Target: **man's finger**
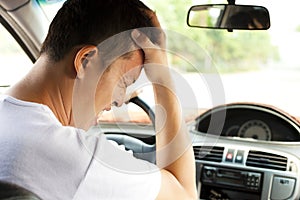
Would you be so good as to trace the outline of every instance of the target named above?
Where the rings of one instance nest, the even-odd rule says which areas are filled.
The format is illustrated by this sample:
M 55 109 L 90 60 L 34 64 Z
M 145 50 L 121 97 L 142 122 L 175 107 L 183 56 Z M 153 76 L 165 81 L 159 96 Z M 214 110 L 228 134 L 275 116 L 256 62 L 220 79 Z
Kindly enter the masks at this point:
M 150 40 L 145 34 L 140 31 L 136 29 L 135 29 L 131 32 L 131 36 L 134 41 L 137 45 L 143 49 L 152 48 L 157 48 Z

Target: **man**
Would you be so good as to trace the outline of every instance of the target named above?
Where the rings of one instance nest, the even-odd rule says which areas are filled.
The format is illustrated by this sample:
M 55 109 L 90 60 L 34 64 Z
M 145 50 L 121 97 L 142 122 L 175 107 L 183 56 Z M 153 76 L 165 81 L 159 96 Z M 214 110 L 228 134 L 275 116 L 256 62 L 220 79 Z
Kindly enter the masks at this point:
M 49 32 L 41 50 L 41 55 L 27 75 L 0 98 L 0 153 L 0 180 L 19 185 L 33 192 L 43 199 L 181 199 L 196 199 L 195 184 L 195 162 L 188 134 L 180 114 L 179 104 L 174 93 L 171 77 L 167 65 L 164 36 L 154 12 L 137 0 L 68 0 L 57 14 L 50 26 Z M 138 78 L 142 68 L 153 85 L 156 102 L 161 109 L 156 109 L 157 149 L 157 166 L 142 160 L 136 159 L 127 152 L 119 150 L 106 140 L 105 136 L 93 128 L 97 114 L 104 110 L 110 110 L 112 105 L 121 106 L 126 88 Z M 140 27 L 157 27 L 147 29 Z

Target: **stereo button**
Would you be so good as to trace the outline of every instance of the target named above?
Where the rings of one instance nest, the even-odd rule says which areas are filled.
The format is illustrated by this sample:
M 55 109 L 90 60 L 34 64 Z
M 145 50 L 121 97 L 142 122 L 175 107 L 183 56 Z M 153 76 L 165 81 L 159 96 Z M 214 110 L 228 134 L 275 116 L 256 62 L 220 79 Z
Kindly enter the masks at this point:
M 291 198 L 292 194 L 293 195 L 295 184 L 295 179 L 293 178 L 289 178 L 277 176 L 276 175 L 273 179 L 272 189 L 271 194 L 271 199 L 274 200 L 278 200 Z
M 235 158 L 235 163 L 243 163 L 244 155 L 244 151 L 240 150 L 238 150 Z
M 227 152 L 225 161 L 228 162 L 233 162 L 234 152 L 236 150 L 232 149 L 228 149 L 228 152 Z

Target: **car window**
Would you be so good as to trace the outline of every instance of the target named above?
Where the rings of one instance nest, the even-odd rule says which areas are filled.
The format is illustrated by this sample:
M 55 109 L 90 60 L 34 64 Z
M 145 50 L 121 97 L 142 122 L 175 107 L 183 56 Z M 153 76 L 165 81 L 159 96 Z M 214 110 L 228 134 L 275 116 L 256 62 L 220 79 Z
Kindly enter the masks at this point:
M 59 9 L 66 0 L 37 0 L 42 9 L 46 15 L 49 21 L 50 22 L 54 17 Z
M 0 94 L 4 92 L 9 86 L 15 83 L 19 80 L 29 71 L 32 66 L 32 62 L 16 41 L 11 35 L 3 26 L 4 25 L 0 24 L 0 78 Z
M 17 42 L 12 36 L 5 28 L 1 23 L 0 25 L 0 83 L 0 94 L 4 93 L 8 88 L 11 85 L 15 83 L 23 77 L 31 68 L 33 63 Z M 50 24 L 50 22 L 55 15 L 57 11 L 61 6 L 65 0 L 40 0 L 39 3 L 43 10 L 46 14 Z

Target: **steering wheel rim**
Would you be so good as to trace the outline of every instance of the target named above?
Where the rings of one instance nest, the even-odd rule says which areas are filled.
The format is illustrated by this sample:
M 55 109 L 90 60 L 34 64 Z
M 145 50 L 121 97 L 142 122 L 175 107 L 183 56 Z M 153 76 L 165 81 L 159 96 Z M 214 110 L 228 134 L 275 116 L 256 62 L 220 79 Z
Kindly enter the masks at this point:
M 156 154 L 155 149 L 156 151 L 156 145 L 154 144 L 147 144 L 144 142 L 138 139 L 131 136 L 118 134 L 107 134 L 106 137 L 108 140 L 112 140 L 116 142 L 117 142 L 118 145 L 124 145 L 126 150 L 131 150 L 133 151 L 133 155 L 137 158 L 145 160 L 155 164 L 156 162 Z
M 133 151 L 133 155 L 137 158 L 145 160 L 155 164 L 156 162 L 156 144 L 148 144 L 139 139 L 133 137 L 128 135 L 118 134 L 106 134 L 106 138 L 109 140 L 115 141 L 118 145 L 124 145 L 126 150 L 131 150 Z M 141 99 L 137 96 L 136 96 L 127 101 L 133 103 L 142 108 L 149 117 L 153 125 L 153 126 L 155 130 L 155 114 L 151 108 Z
M 138 106 L 147 114 L 151 121 L 153 125 L 153 126 L 155 130 L 155 114 L 148 104 L 142 100 L 142 99 L 137 96 L 133 97 L 128 101 L 135 104 Z

